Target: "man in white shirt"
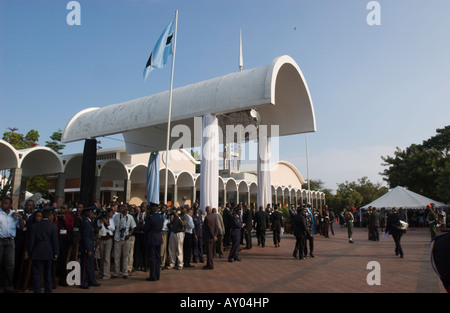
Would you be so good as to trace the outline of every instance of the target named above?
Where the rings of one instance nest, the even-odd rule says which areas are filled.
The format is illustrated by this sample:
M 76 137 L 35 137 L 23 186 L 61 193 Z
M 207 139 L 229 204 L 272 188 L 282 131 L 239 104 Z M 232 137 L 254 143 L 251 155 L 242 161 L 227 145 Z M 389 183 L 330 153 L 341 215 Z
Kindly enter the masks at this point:
M 24 226 L 24 221 L 20 214 L 12 210 L 12 202 L 11 198 L 5 198 L 2 202 L 2 210 L 0 210 L 0 258 L 2 261 L 0 264 L 0 270 L 3 274 L 3 280 L 4 292 L 14 292 L 13 277 L 15 265 L 15 244 L 14 239 L 16 235 L 16 229 L 18 228 L 22 229 Z
M 121 259 L 122 257 L 122 268 L 123 278 L 126 279 L 128 278 L 128 269 L 130 246 L 129 238 L 133 233 L 136 226 L 136 222 L 132 216 L 128 214 L 128 204 L 122 204 L 119 208 L 120 213 L 116 214 L 114 218 L 115 231 L 114 236 L 114 252 L 115 272 L 111 278 L 117 278 L 119 274 L 120 270 Z
M 99 274 L 100 278 L 105 280 L 111 278 L 110 266 L 111 264 L 111 252 L 113 244 L 113 239 L 115 227 L 113 216 L 113 212 L 111 208 L 107 208 L 107 210 L 103 212 L 99 219 L 97 220 L 97 224 L 99 228 L 99 234 L 100 238 L 99 243 L 100 258 L 99 267 Z
M 191 261 L 192 249 L 194 224 L 192 216 L 193 216 L 193 210 L 192 208 L 188 208 L 184 210 L 187 210 L 185 214 L 184 214 L 186 217 L 187 223 L 185 223 L 185 237 L 183 243 L 183 257 L 184 267 L 195 267 L 190 263 Z

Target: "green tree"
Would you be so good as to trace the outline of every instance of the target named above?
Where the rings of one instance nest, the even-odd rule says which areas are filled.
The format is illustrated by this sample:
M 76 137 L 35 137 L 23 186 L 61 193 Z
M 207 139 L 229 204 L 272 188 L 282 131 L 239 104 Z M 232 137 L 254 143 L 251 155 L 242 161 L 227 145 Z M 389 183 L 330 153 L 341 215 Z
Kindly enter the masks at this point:
M 449 152 L 450 146 L 450 126 L 435 130 L 438 133 L 421 144 L 413 144 L 403 150 L 397 148 L 393 156 L 381 157 L 384 162 L 383 165 L 387 167 L 381 174 L 390 187 L 403 186 L 410 190 L 436 200 L 445 202 L 450 201 L 448 189 L 450 158 Z
M 55 151 L 56 153 L 61 155 L 63 153 L 61 152 L 65 147 L 65 145 L 61 143 L 62 131 L 60 128 L 57 132 L 53 132 L 53 133 L 50 137 L 51 140 L 52 138 L 52 141 L 46 141 L 46 147 L 48 147 Z
M 33 147 L 38 145 L 38 141 L 40 136 L 38 132 L 39 131 L 33 130 L 35 129 L 30 130 L 26 135 L 24 135 L 15 131 L 19 129 L 12 129 L 11 127 L 9 132 L 7 132 L 3 133 L 3 135 L 2 139 L 7 142 L 11 144 L 15 149 L 19 150 Z
M 335 208 L 341 209 L 347 208 L 352 206 L 357 208 L 358 207 L 369 203 L 378 198 L 384 194 L 388 191 L 387 187 L 383 186 L 379 183 L 374 183 L 370 181 L 367 177 L 363 177 L 351 182 L 346 181 L 343 183 L 338 184 L 338 188 L 335 196 L 333 200 L 334 202 Z

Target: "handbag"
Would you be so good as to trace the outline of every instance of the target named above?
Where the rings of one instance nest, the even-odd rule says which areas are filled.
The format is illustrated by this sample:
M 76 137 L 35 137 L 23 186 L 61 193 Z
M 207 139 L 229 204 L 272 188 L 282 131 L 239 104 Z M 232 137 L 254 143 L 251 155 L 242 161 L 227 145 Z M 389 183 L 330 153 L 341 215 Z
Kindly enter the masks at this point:
M 398 229 L 402 230 L 406 230 L 409 226 L 409 224 L 401 220 L 400 221 L 400 225 L 398 226 L 394 226 Z

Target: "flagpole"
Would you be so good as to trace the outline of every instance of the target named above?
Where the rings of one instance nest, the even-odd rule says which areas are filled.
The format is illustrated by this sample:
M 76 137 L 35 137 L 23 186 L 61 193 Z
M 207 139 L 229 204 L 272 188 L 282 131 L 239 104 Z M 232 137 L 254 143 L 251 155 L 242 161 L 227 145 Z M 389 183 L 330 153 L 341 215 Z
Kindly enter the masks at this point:
M 173 41 L 174 46 L 172 62 L 171 76 L 170 81 L 169 105 L 168 121 L 167 128 L 166 150 L 165 159 L 165 181 L 164 200 L 164 204 L 167 204 L 168 181 L 168 159 L 169 147 L 171 122 L 172 100 L 173 80 L 174 66 L 175 60 L 176 46 L 177 28 L 178 10 L 176 10 L 175 14 L 174 37 L 174 43 Z
M 308 203 L 311 203 L 310 198 L 310 182 L 309 169 L 309 165 L 308 148 L 308 144 L 307 135 L 305 132 L 306 153 L 307 169 L 307 177 L 308 195 Z

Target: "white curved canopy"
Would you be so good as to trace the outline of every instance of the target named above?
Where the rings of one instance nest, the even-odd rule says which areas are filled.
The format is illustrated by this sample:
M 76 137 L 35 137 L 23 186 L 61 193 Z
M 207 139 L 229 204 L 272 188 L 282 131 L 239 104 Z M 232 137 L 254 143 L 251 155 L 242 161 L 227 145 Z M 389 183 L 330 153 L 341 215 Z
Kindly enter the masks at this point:
M 260 116 L 260 125 L 279 125 L 279 136 L 289 135 L 316 131 L 316 126 L 313 106 L 307 84 L 299 67 L 290 56 L 280 56 L 272 61 L 269 65 L 234 73 L 182 87 L 173 90 L 172 114 L 171 126 L 185 125 L 189 127 L 191 138 L 191 146 L 198 146 L 201 142 L 201 122 L 199 130 L 194 128 L 194 118 L 207 114 L 218 115 L 224 115 L 253 109 L 257 110 Z M 126 142 L 126 149 L 128 154 L 165 150 L 169 101 L 169 90 L 157 94 L 101 108 L 88 108 L 78 113 L 69 121 L 62 135 L 62 142 L 70 142 L 120 133 L 122 133 Z M 172 136 L 170 145 L 180 139 Z

